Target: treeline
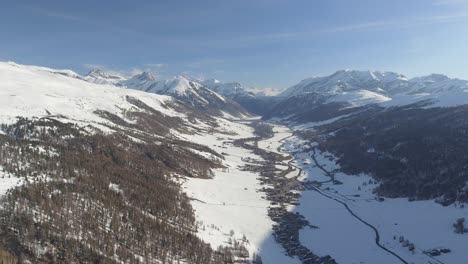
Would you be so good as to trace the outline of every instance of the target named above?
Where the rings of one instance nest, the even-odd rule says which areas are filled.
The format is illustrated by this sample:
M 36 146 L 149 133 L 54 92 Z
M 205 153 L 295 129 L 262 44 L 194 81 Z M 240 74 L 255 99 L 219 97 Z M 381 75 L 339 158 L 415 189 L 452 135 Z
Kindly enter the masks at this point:
M 221 166 L 218 160 L 210 160 L 192 153 L 189 148 L 203 149 L 202 146 L 181 141 L 166 139 L 139 141 L 123 133 L 103 134 L 96 131 L 89 133 L 89 129 L 51 119 L 30 120 L 21 118 L 15 125 L 1 126 L 5 135 L 0 135 L 0 166 L 6 176 L 12 175 L 25 179 L 23 185 L 8 192 L 2 199 L 0 206 L 0 247 L 11 253 L 21 261 L 26 260 L 36 263 L 112 263 L 116 262 L 135 263 L 233 263 L 236 258 L 231 248 L 221 248 L 215 251 L 195 235 L 196 229 L 194 213 L 188 198 L 176 180 L 176 174 L 197 177 L 209 177 L 211 167 Z M 145 139 L 148 135 L 136 132 L 132 135 Z

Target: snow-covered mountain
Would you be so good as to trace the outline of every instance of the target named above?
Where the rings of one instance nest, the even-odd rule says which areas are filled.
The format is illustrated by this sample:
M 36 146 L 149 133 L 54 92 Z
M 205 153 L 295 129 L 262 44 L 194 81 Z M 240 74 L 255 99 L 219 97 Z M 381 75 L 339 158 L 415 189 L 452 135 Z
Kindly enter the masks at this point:
M 111 74 L 105 72 L 105 71 L 98 69 L 93 69 L 84 76 L 83 79 L 89 82 L 95 83 L 98 84 L 109 84 L 116 85 L 120 86 L 120 83 L 125 80 L 126 80 L 126 78 L 119 75 Z
M 447 92 L 458 92 L 462 90 L 468 89 L 468 81 L 459 79 L 453 79 L 441 74 L 432 74 L 427 76 L 421 77 L 417 77 L 409 80 L 410 86 L 410 92 L 407 94 L 429 93 L 431 94 Z
M 57 70 L 34 66 L 27 66 L 30 69 L 46 72 L 71 78 L 75 80 L 85 81 L 89 83 L 111 87 L 119 87 L 163 95 L 171 96 L 209 114 L 218 116 L 226 114 L 237 117 L 245 116 L 249 115 L 248 111 L 229 97 L 235 93 L 228 94 L 228 88 L 221 91 L 226 94 L 227 99 L 223 95 L 212 90 L 202 81 L 192 78 L 184 76 L 178 76 L 168 79 L 158 79 L 150 73 L 144 72 L 128 78 L 115 74 L 111 74 L 99 69 L 94 69 L 83 76 L 69 70 Z M 27 67 L 13 63 L 8 63 L 8 65 L 14 65 L 17 67 L 22 68 Z M 244 93 L 242 88 L 237 92 L 250 96 L 248 93 Z
M 53 116 L 66 120 L 78 123 L 94 125 L 103 129 L 108 121 L 96 112 L 105 111 L 124 119 L 128 118 L 123 114 L 135 106 L 127 100 L 127 97 L 137 98 L 166 116 L 184 116 L 168 106 L 175 100 L 168 96 L 153 94 L 147 94 L 137 91 L 131 91 L 111 85 L 102 85 L 91 83 L 83 79 L 77 74 L 71 71 L 55 70 L 42 67 L 20 65 L 13 63 L 0 62 L 0 123 L 10 123 L 15 121 L 17 116 L 29 118 L 35 117 L 39 118 Z
M 245 109 L 237 103 L 229 98 L 227 98 L 208 87 L 202 82 L 192 78 L 184 76 L 178 76 L 168 79 L 157 79 L 151 73 L 144 72 L 120 83 L 121 85 L 128 88 L 147 92 L 172 96 L 180 100 L 185 102 L 198 109 L 211 114 L 219 115 L 228 114 L 236 117 L 249 115 Z
M 230 86 L 223 90 L 219 89 L 221 93 L 216 92 L 219 87 L 210 85 L 212 83 L 185 76 L 177 76 L 167 79 L 163 79 L 157 78 L 152 74 L 148 72 L 143 72 L 128 78 L 115 74 L 111 74 L 99 69 L 94 69 L 84 76 L 69 72 L 59 72 L 62 74 L 73 75 L 72 77 L 92 83 L 104 85 L 109 85 L 163 95 L 171 96 L 203 111 L 209 114 L 221 116 L 227 114 L 235 117 L 248 116 L 250 113 L 230 97 L 237 92 L 227 93 L 232 87 Z M 244 89 L 238 89 L 239 94 Z
M 388 73 L 342 71 L 339 78 L 304 81 L 296 95 L 271 97 L 267 107 L 274 105 L 273 113 L 287 121 L 324 121 L 295 126 L 299 134 L 280 124 L 271 126 L 250 120 L 234 121 L 220 117 L 218 111 L 227 112 L 235 99 L 245 95 L 259 106 L 259 96 L 250 95 L 240 84 L 204 81 L 182 76 L 161 80 L 145 72 L 126 80 L 96 70 L 84 77 L 70 70 L 58 70 L 0 62 L 0 196 L 9 198 L 0 200 L 0 231 L 25 251 L 7 251 L 14 257 L 18 254 L 34 263 L 54 257 L 63 262 L 96 262 L 195 263 L 223 263 L 232 251 L 231 262 L 245 263 L 261 253 L 264 263 L 298 263 L 313 259 L 323 263 L 341 263 L 350 260 L 365 263 L 393 263 L 394 257 L 375 245 L 374 233 L 368 228 L 376 225 L 382 244 L 410 263 L 427 263 L 433 251 L 445 263 L 457 263 L 466 257 L 466 236 L 451 230 L 467 211 L 462 206 L 468 199 L 466 164 L 468 97 L 464 81 L 437 74 L 408 80 L 401 75 Z M 347 250 L 357 237 L 362 243 L 354 250 Z M 342 239 L 341 233 L 354 230 L 349 239 Z M 414 219 L 423 219 L 424 225 L 414 225 Z M 297 228 L 310 222 L 315 228 Z M 336 80 L 353 75 L 344 83 Z M 428 201 L 407 202 L 408 198 Z M 333 249 L 337 242 L 344 250 Z M 4 253 L 0 240 L 0 260 Z M 451 206 L 442 207 L 432 201 Z M 278 206 L 278 201 L 288 206 Z
M 317 77 L 306 79 L 288 89 L 279 95 L 283 97 L 287 97 L 312 92 L 327 95 L 333 95 L 362 90 L 366 90 L 388 96 L 392 96 L 400 94 L 438 93 L 442 92 L 457 91 L 468 89 L 468 81 L 457 79 L 452 79 L 444 75 L 438 74 L 433 74 L 428 76 L 412 78 L 410 79 L 401 74 L 391 72 L 369 71 L 341 70 L 329 76 L 321 77 Z
M 408 79 L 404 76 L 396 73 L 390 72 L 364 71 L 346 70 L 340 70 L 329 76 L 308 78 L 293 86 L 281 93 L 280 96 L 287 97 L 311 92 L 331 95 L 346 92 L 350 92 L 358 90 L 367 90 L 380 93 L 394 94 L 403 91 L 407 88 Z
M 271 107 L 275 104 L 277 98 L 268 93 L 272 91 L 263 91 L 263 94 L 259 89 L 255 90 L 250 89 L 237 82 L 222 82 L 218 80 L 214 79 L 207 79 L 209 80 L 200 81 L 203 85 L 227 98 L 231 99 L 239 104 L 251 113 L 258 115 L 263 115 L 269 111 Z
M 235 98 L 243 96 L 248 97 L 252 97 L 255 95 L 247 91 L 243 85 L 237 82 L 229 82 L 225 83 L 215 79 L 209 79 L 201 82 L 204 85 L 210 89 L 228 98 Z
M 128 80 L 122 83 L 128 88 L 152 93 L 174 95 L 178 97 L 188 98 L 192 98 L 201 102 L 205 104 L 209 103 L 206 99 L 202 97 L 199 93 L 201 89 L 207 89 L 201 83 L 195 82 L 184 76 L 177 76 L 170 79 L 161 80 L 157 80 L 154 76 L 149 73 L 144 72 L 144 73 L 135 76 Z M 217 96 L 219 99 L 224 100 L 220 95 L 212 91 L 211 90 L 212 95 Z
M 433 107 L 442 106 L 453 106 L 465 104 L 467 100 L 468 81 L 459 79 L 452 79 L 444 75 L 438 74 L 413 78 L 408 78 L 401 74 L 393 72 L 341 70 L 329 76 L 308 78 L 282 92 L 279 96 L 279 102 L 268 115 L 268 118 L 277 117 L 307 116 L 310 111 L 316 112 L 318 106 L 330 112 L 332 107 L 336 113 L 350 112 L 350 108 L 357 110 L 362 107 L 374 104 L 383 107 L 407 105 L 425 101 L 424 105 Z
M 236 197 L 248 198 L 255 202 L 263 200 L 257 190 L 261 187 L 257 178 L 240 170 L 245 165 L 242 156 L 251 155 L 249 151 L 239 152 L 239 148 L 224 146 L 233 140 L 254 137 L 253 128 L 216 116 L 211 116 L 171 96 L 129 89 L 111 84 L 97 84 L 71 71 L 0 62 L 0 216 L 0 262 L 16 263 L 24 261 L 32 263 L 75 262 L 89 263 L 93 262 L 120 263 L 129 262 L 160 263 L 222 263 L 216 250 L 220 246 L 224 252 L 239 251 L 239 244 L 235 249 L 226 242 L 228 238 L 240 241 L 245 237 L 241 248 L 244 255 L 235 258 L 244 262 L 250 258 L 249 251 L 257 250 L 271 226 L 267 213 L 268 202 L 263 202 L 263 209 L 253 213 L 226 206 L 223 215 L 246 215 L 263 220 L 261 228 L 246 217 L 241 225 L 221 226 L 219 222 L 206 227 L 199 221 L 201 213 L 192 209 L 192 199 L 185 192 L 202 197 L 211 183 L 209 179 L 217 174 L 252 188 Z M 181 95 L 196 96 L 190 92 L 196 91 L 202 99 L 219 96 L 208 89 L 180 78 L 158 83 L 160 88 Z M 232 194 L 238 185 L 226 183 L 226 188 L 215 184 L 222 194 Z M 25 236 L 31 222 L 44 235 Z M 182 189 L 181 184 L 192 180 L 202 186 L 198 188 Z M 65 250 L 78 252 L 67 256 L 61 253 L 64 245 L 68 245 Z M 4 237 L 16 247 L 5 246 Z M 104 74 L 92 75 L 97 78 L 108 78 Z M 228 235 L 233 228 L 237 234 Z M 212 246 L 204 241 L 216 243 Z M 37 196 L 30 193 L 45 194 Z
M 237 117 L 242 116 L 246 116 L 250 113 L 262 115 L 273 105 L 276 98 L 271 95 L 271 91 L 262 92 L 257 89 L 255 94 L 238 82 L 224 82 L 214 79 L 202 79 L 181 75 L 166 79 L 158 78 L 148 72 L 144 72 L 135 75 L 129 78 L 115 74 L 111 74 L 99 69 L 93 69 L 88 74 L 81 76 L 72 72 L 61 72 L 61 74 L 66 74 L 75 78 L 98 84 L 105 84 L 153 93 L 168 95 L 174 97 L 210 114 L 222 115 L 227 114 Z

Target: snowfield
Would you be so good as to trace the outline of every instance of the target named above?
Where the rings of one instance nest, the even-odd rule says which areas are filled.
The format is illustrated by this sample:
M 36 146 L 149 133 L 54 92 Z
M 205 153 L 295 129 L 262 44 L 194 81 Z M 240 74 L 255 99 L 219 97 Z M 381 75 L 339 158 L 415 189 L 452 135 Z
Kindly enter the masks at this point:
M 364 90 L 357 90 L 359 91 L 344 92 L 329 99 L 328 102 L 346 102 L 350 103 L 352 107 L 357 107 L 375 103 L 379 103 L 386 102 L 392 100 L 391 98 L 375 92 Z

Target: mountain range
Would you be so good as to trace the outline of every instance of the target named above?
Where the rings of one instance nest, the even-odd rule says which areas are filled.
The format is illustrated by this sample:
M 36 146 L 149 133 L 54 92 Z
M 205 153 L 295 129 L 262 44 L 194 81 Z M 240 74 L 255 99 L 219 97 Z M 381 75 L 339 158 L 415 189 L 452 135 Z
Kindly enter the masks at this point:
M 281 118 L 288 117 L 294 120 L 294 116 L 307 114 L 310 107 L 325 106 L 330 107 L 334 104 L 341 108 L 354 108 L 374 104 L 388 107 L 398 105 L 411 104 L 420 101 L 432 101 L 434 106 L 447 106 L 464 103 L 465 91 L 468 87 L 468 81 L 459 79 L 453 79 L 441 74 L 433 74 L 421 77 L 409 78 L 401 74 L 393 72 L 346 70 L 338 71 L 328 76 L 307 78 L 274 96 L 266 96 L 261 93 L 255 94 L 238 82 L 224 82 L 214 79 L 203 80 L 187 76 L 178 76 L 168 79 L 160 79 L 147 72 L 140 73 L 130 78 L 109 74 L 101 70 L 93 70 L 81 78 L 77 73 L 72 75 L 92 83 L 114 85 L 142 91 L 173 96 L 210 114 L 220 114 L 224 113 L 234 116 L 248 115 L 248 112 L 270 118 L 276 117 Z M 295 104 L 289 103 L 293 101 L 297 102 Z
M 465 104 L 467 97 L 468 81 L 459 79 L 452 79 L 442 74 L 432 74 L 424 77 L 408 78 L 401 74 L 390 72 L 345 70 L 341 70 L 329 76 L 308 78 L 289 88 L 279 94 L 277 103 L 265 117 L 298 120 L 320 121 L 337 115 L 354 111 L 366 106 L 390 107 L 414 104 L 418 102 L 427 102 L 427 107 L 448 106 L 453 106 Z M 321 117 L 316 115 L 319 111 L 329 113 Z
M 145 72 L 127 78 L 96 69 L 83 76 L 70 71 L 0 61 L 0 260 L 62 263 L 254 263 L 298 263 L 330 264 L 335 263 L 333 251 L 315 251 L 317 244 L 306 245 L 317 234 L 336 235 L 336 211 L 343 209 L 344 216 L 355 215 L 346 223 L 368 231 L 355 233 L 372 246 L 376 246 L 370 224 L 360 225 L 366 219 L 374 224 L 383 245 L 398 253 L 389 256 L 380 246 L 367 255 L 392 259 L 396 255 L 416 263 L 442 253 L 450 260 L 462 259 L 467 252 L 459 249 L 466 244 L 465 230 L 460 217 L 468 200 L 468 82 L 438 74 L 414 78 L 391 72 L 341 70 L 328 76 L 308 78 L 274 96 L 254 92 L 239 83 L 180 76 L 164 79 Z M 445 212 L 429 215 L 433 220 L 416 227 L 410 215 L 416 206 L 423 212 Z M 381 217 L 373 212 L 384 212 L 383 208 L 392 208 L 401 215 Z M 436 231 L 444 239 L 428 239 L 422 227 Z M 409 239 L 424 248 L 411 250 Z M 327 215 L 326 221 L 313 222 L 321 216 L 314 213 Z M 313 204 L 326 198 L 333 203 Z M 322 210 L 325 204 L 337 210 Z M 412 233 L 410 238 L 395 238 Z M 454 222 L 457 234 L 451 231 Z M 407 201 L 432 202 L 426 204 Z

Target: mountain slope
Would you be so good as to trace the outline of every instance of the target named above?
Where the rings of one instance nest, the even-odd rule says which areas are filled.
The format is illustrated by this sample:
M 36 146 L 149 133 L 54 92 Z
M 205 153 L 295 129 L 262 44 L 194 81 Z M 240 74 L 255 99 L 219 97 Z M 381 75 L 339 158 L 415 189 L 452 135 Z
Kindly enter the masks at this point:
M 115 86 L 94 84 L 72 77 L 56 74 L 56 71 L 50 69 L 19 65 L 11 63 L 0 63 L 0 122 L 5 123 L 16 122 L 16 116 L 27 117 L 44 117 L 53 116 L 79 123 L 92 123 L 98 126 L 107 121 L 95 113 L 97 110 L 106 111 L 125 119 L 125 111 L 131 110 L 134 106 L 126 100 L 127 96 L 135 97 L 144 102 L 164 115 L 171 116 L 183 116 L 167 106 L 174 101 L 169 96 L 149 95 L 135 91 L 129 91 Z
M 101 70 L 92 70 L 84 77 L 77 77 L 93 83 L 102 84 L 108 84 L 131 89 L 171 96 L 189 104 L 208 114 L 221 116 L 227 114 L 236 117 L 248 116 L 249 112 L 257 114 L 263 109 L 270 104 L 269 98 L 263 97 L 256 97 L 253 93 L 247 92 L 241 84 L 236 82 L 228 83 L 223 83 L 214 79 L 202 80 L 185 76 L 178 76 L 167 79 L 159 79 L 147 72 L 140 73 L 128 79 L 120 76 L 108 74 Z
M 396 73 L 390 72 L 364 71 L 346 70 L 340 70 L 329 76 L 309 78 L 304 80 L 281 93 L 280 96 L 284 97 L 288 97 L 305 93 L 313 92 L 323 94 L 337 94 L 345 92 L 349 92 L 359 90 L 366 90 L 379 93 L 396 94 L 406 90 L 408 87 L 408 79 L 404 76 Z
M 177 262 L 194 263 L 220 263 L 226 258 L 234 258 L 233 248 L 227 245 L 215 250 L 197 236 L 197 223 L 190 199 L 182 189 L 179 181 L 186 177 L 208 179 L 212 177 L 214 169 L 223 168 L 223 156 L 207 146 L 190 142 L 190 136 L 216 131 L 220 122 L 230 123 L 226 120 L 217 120 L 188 105 L 168 96 L 120 88 L 113 85 L 93 84 L 68 72 L 11 63 L 0 63 L 0 185 L 0 253 L 6 251 L 13 261 L 36 263 L 145 263 Z M 245 247 L 236 245 L 236 253 L 240 248 L 245 256 Z
M 236 117 L 248 116 L 250 114 L 237 103 L 224 97 L 200 83 L 183 76 L 178 76 L 171 79 L 163 80 L 158 80 L 148 73 L 143 73 L 133 77 L 130 79 L 122 82 L 122 85 L 128 88 L 147 92 L 165 95 L 169 95 L 186 103 L 208 114 L 222 116 L 226 114 Z
M 268 96 L 258 95 L 253 93 L 249 91 L 241 84 L 237 82 L 230 82 L 226 83 L 213 79 L 209 79 L 204 81 L 199 81 L 205 86 L 223 96 L 236 102 L 247 110 L 251 113 L 261 116 L 269 112 L 271 107 L 276 103 L 276 97 L 272 96 Z
M 108 84 L 120 86 L 120 83 L 126 79 L 122 76 L 109 74 L 99 69 L 93 69 L 87 74 L 83 77 L 83 79 L 89 82 L 95 83 L 98 84 Z
M 71 71 L 4 63 L 0 64 L 0 263 L 6 249 L 9 260 L 36 263 L 249 263 L 255 253 L 269 263 L 294 263 L 313 259 L 323 263 L 335 263 L 333 259 L 344 260 L 380 259 L 388 253 L 372 254 L 366 245 L 374 247 L 375 239 L 366 225 L 347 217 L 350 209 L 379 230 L 382 244 L 414 263 L 429 258 L 427 250 L 441 253 L 441 246 L 450 247 L 449 260 L 466 256 L 461 248 L 467 238 L 452 232 L 452 224 L 467 209 L 457 210 L 468 201 L 467 168 L 468 95 L 461 80 L 452 80 L 438 74 L 412 80 L 416 88 L 400 92 L 406 79 L 397 74 L 350 73 L 351 79 L 345 82 L 335 82 L 348 75 L 346 71 L 315 88 L 305 81 L 297 94 L 273 98 L 277 101 L 269 118 L 288 124 L 300 123 L 293 132 L 286 127 L 253 122 L 252 127 L 220 117 L 230 99 L 244 96 L 258 100 L 237 84 L 205 83 L 186 77 L 159 80 L 147 73 L 113 83 L 94 82 Z M 413 216 L 417 213 L 406 213 L 416 207 L 407 200 L 424 200 L 430 207 L 417 207 L 433 220 L 415 228 Z M 337 250 L 333 247 L 350 226 L 356 229 L 352 236 L 339 243 L 345 250 Z M 403 235 L 418 247 L 416 253 L 395 238 Z M 398 218 L 392 209 L 384 218 L 374 212 L 383 212 L 398 202 Z M 96 71 L 93 78 L 105 80 L 114 78 Z M 432 200 L 448 206 L 442 211 L 432 211 L 437 205 Z M 432 212 L 450 212 L 433 219 Z M 321 194 L 329 195 L 331 204 L 320 198 Z M 358 238 L 356 250 L 346 250 Z M 420 236 L 426 228 L 436 233 Z M 337 238 L 326 245 L 322 239 Z M 346 214 L 336 218 L 338 211 Z
M 412 94 L 429 93 L 431 94 L 451 91 L 456 92 L 461 90 L 468 89 L 468 81 L 457 79 L 452 79 L 444 75 L 437 74 L 409 79 L 403 75 L 392 72 L 341 70 L 329 76 L 312 78 L 303 80 L 298 84 L 291 87 L 280 94 L 281 97 L 288 97 L 312 92 L 327 95 L 333 95 L 361 90 L 365 90 L 391 97 L 400 94 Z
M 341 70 L 329 76 L 309 78 L 304 80 L 281 93 L 278 98 L 279 103 L 264 118 L 278 118 L 299 121 L 320 121 L 345 113 L 358 112 L 362 108 L 375 104 L 383 107 L 402 106 L 424 101 L 427 107 L 447 106 L 463 104 L 467 97 L 465 92 L 468 88 L 468 81 L 457 79 L 451 79 L 446 76 L 437 74 L 409 79 L 403 75 L 392 72 Z M 314 109 L 326 109 L 327 113 L 320 117 Z M 310 111 L 315 111 L 314 118 L 308 118 Z
M 337 71 L 330 76 L 307 79 L 282 93 L 280 101 L 264 119 L 278 120 L 298 125 L 308 140 L 317 141 L 321 151 L 328 151 L 338 157 L 337 161 L 346 173 L 353 174 L 363 173 L 371 175 L 382 182 L 376 191 L 383 195 L 391 197 L 408 197 L 412 199 L 436 199 L 445 205 L 468 201 L 465 184 L 468 180 L 465 170 L 466 158 L 462 153 L 464 148 L 468 147 L 465 132 L 467 128 L 468 81 L 455 79 L 439 74 L 409 79 L 400 74 L 388 72 L 356 71 Z

